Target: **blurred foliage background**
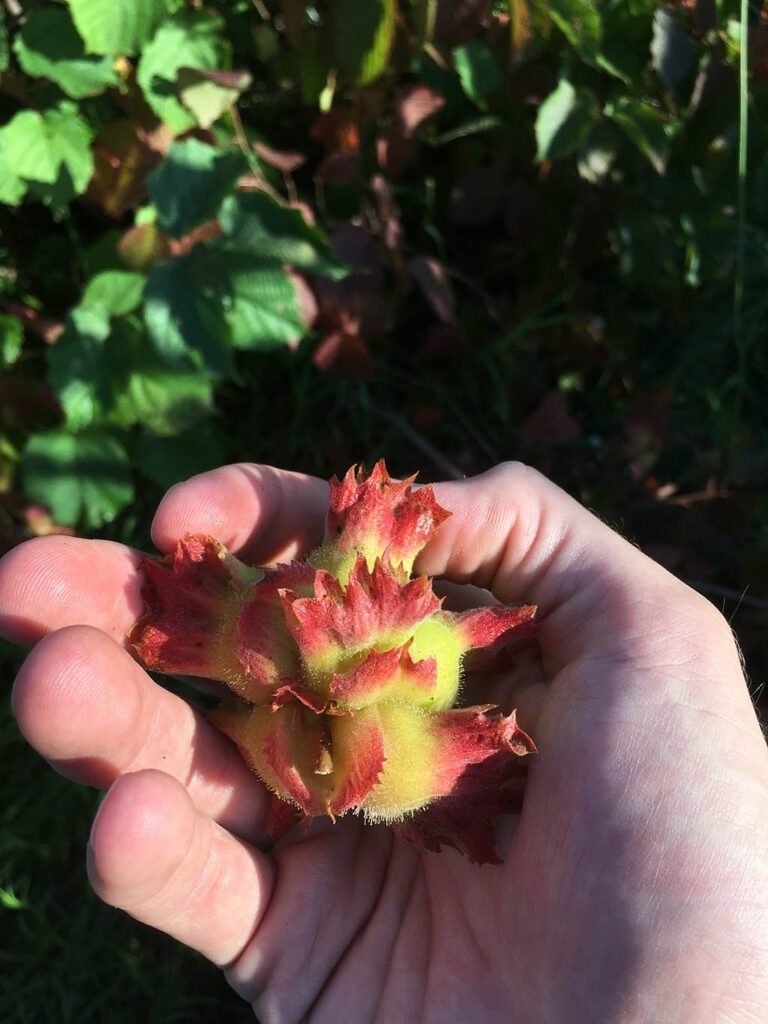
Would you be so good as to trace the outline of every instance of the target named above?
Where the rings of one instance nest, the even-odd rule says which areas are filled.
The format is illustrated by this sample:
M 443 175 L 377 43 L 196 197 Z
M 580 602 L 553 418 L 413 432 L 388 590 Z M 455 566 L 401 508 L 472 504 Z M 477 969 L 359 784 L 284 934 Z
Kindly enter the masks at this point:
M 765 344 L 768 250 L 768 5 L 733 0 L 192 0 L 5 0 L 0 7 L 0 553 L 29 536 L 76 531 L 146 547 L 153 508 L 168 485 L 209 467 L 245 458 L 326 475 L 386 455 L 391 471 L 433 479 L 474 473 L 510 457 L 535 464 L 725 610 L 740 638 L 756 695 L 767 668 L 763 639 L 768 618 L 768 351 Z M 84 881 L 83 851 L 96 796 L 55 778 L 22 741 L 5 709 L 0 728 L 5 784 L 0 816 L 0 1016 L 5 1023 L 243 1020 L 248 1010 L 200 959 L 99 905 Z M 0 653 L 8 686 L 21 653 L 6 646 Z

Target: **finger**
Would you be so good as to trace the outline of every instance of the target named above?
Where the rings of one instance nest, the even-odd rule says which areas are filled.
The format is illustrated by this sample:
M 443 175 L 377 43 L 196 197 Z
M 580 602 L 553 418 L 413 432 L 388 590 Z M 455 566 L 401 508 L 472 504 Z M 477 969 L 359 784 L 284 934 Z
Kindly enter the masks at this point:
M 227 739 L 186 702 L 155 684 L 122 647 L 94 627 L 74 626 L 56 632 L 39 643 L 23 664 L 13 688 L 12 705 L 21 731 L 38 752 L 64 776 L 93 786 L 106 787 L 121 775 L 149 768 L 162 769 L 186 787 L 197 808 L 237 834 L 259 841 L 267 803 L 266 792 Z
M 195 807 L 189 795 L 180 783 L 162 772 L 147 770 L 121 777 L 111 787 L 95 818 L 89 843 L 88 870 L 92 886 L 103 901 L 127 911 L 134 918 L 160 930 L 200 952 L 220 966 L 229 964 L 241 953 L 262 918 L 273 887 L 273 867 L 268 858 L 243 841 L 236 838 Z
M 510 462 L 472 479 L 434 485 L 437 501 L 451 512 L 417 560 L 416 570 L 487 588 L 503 603 L 528 602 L 539 605 L 542 625 L 541 643 L 548 652 L 550 669 L 555 670 L 584 653 L 608 657 L 626 643 L 642 622 L 667 626 L 671 635 L 678 621 L 717 619 L 712 605 L 651 560 L 537 471 L 520 464 Z M 645 629 L 649 642 L 658 639 L 654 631 Z
M 171 488 L 158 507 L 152 527 L 153 541 L 161 551 L 168 552 L 186 534 L 205 534 L 213 536 L 231 550 L 254 563 L 287 561 L 319 544 L 322 538 L 328 499 L 328 484 L 313 477 L 255 464 L 241 464 L 219 468 L 196 476 Z
M 87 624 L 95 627 L 121 641 L 142 611 L 141 579 L 137 571 L 142 555 L 119 543 L 58 536 L 32 539 L 14 548 L 0 560 L 0 635 L 15 643 L 31 645 L 52 631 L 74 624 Z

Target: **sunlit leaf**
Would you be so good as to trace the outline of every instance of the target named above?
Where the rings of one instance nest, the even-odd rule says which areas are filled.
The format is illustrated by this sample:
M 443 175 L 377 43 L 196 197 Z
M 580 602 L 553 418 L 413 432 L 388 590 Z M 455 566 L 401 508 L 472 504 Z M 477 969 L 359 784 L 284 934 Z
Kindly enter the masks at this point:
M 101 414 L 103 406 L 102 397 L 104 346 L 110 330 L 109 317 L 105 308 L 89 309 L 80 307 L 72 310 L 68 316 L 64 332 L 47 353 L 48 371 L 48 380 L 61 405 L 67 426 L 75 431 L 88 426 Z
M 600 15 L 594 0 L 550 0 L 549 7 L 551 18 L 572 46 L 587 63 L 596 62 L 602 38 L 602 27 Z
M 502 73 L 496 58 L 490 48 L 481 40 L 474 40 L 453 50 L 453 62 L 465 93 L 480 108 L 486 108 L 488 97 L 499 88 L 502 82 Z
M 87 283 L 81 298 L 81 306 L 87 308 L 101 308 L 112 316 L 121 316 L 127 314 L 139 305 L 146 279 L 144 275 L 131 271 L 111 270 L 98 273 Z
M 102 54 L 124 54 L 130 56 L 136 54 L 148 40 L 172 6 L 172 0 L 67 0 L 77 29 L 89 53 Z
M 684 79 L 691 69 L 695 58 L 696 51 L 692 40 L 682 27 L 675 13 L 666 7 L 658 6 L 653 19 L 653 36 L 651 46 L 652 66 L 659 76 L 666 90 L 671 91 Z
M 16 206 L 22 201 L 27 187 L 25 181 L 12 171 L 8 165 L 5 155 L 2 129 L 0 129 L 0 203 Z
M 359 85 L 364 85 L 379 77 L 386 69 L 395 34 L 397 13 L 396 0 L 331 0 L 331 29 L 334 54 L 341 68 Z
M 108 87 L 117 84 L 119 80 L 113 68 L 113 60 L 109 57 L 86 54 L 83 42 L 67 12 L 62 8 L 42 8 L 31 10 L 13 45 L 21 67 L 29 75 L 48 78 L 55 83 L 70 97 L 79 98 L 98 94 Z
M 75 195 L 84 191 L 93 170 L 93 162 L 90 146 L 92 131 L 73 106 L 64 104 L 59 108 L 40 113 L 32 110 L 20 111 L 1 131 L 3 154 L 8 167 L 13 174 L 29 181 L 53 185 L 63 177 Z
M 238 348 L 260 348 L 296 341 L 306 332 L 301 316 L 295 287 L 290 277 L 281 269 L 268 266 L 239 266 L 233 263 L 230 278 L 232 289 L 231 297 L 226 304 L 226 318 L 230 327 L 232 344 Z
M 24 451 L 22 468 L 25 493 L 32 500 L 50 508 L 56 521 L 66 525 L 82 525 L 87 529 L 95 529 L 112 520 L 133 498 L 129 456 L 120 441 L 113 435 L 104 431 L 91 430 L 75 434 L 66 429 L 32 435 Z
M 4 313 L 0 313 L 0 369 L 8 368 L 14 364 L 21 353 L 23 342 L 23 326 L 17 317 Z
M 576 89 L 567 79 L 562 79 L 555 90 L 547 96 L 538 111 L 536 122 L 537 159 L 541 161 L 558 159 L 576 152 L 586 137 L 598 114 L 597 102 L 593 94 L 588 89 Z
M 231 44 L 222 36 L 223 21 L 220 17 L 207 13 L 182 12 L 165 21 L 143 51 L 138 65 L 137 80 L 149 105 L 159 118 L 177 135 L 196 125 L 196 117 L 181 103 L 178 93 L 177 75 L 181 67 L 215 71 L 228 68 L 231 60 Z
M 201 69 L 181 67 L 177 75 L 177 84 L 180 99 L 184 106 L 192 113 L 200 127 L 209 128 L 227 110 L 235 103 L 243 91 L 248 88 L 252 80 L 249 73 L 241 71 L 210 71 Z

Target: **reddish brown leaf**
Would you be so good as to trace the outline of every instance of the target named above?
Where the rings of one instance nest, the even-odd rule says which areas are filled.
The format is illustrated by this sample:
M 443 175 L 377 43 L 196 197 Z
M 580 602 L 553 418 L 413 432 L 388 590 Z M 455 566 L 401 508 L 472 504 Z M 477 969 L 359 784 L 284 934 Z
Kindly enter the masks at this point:
M 290 175 L 306 162 L 306 156 L 300 152 L 280 150 L 273 148 L 262 142 L 254 142 L 253 148 L 259 158 L 269 165 L 279 170 L 284 174 Z
M 30 504 L 23 509 L 23 519 L 30 533 L 34 536 L 65 535 L 74 536 L 76 531 L 71 527 L 62 525 L 55 522 L 48 507 L 37 504 Z
M 326 335 L 313 353 L 313 362 L 318 369 L 354 379 L 368 379 L 373 371 L 373 363 L 370 351 L 359 335 L 335 331 Z
M 310 134 L 312 138 L 324 144 L 329 150 L 349 155 L 358 154 L 360 147 L 360 138 L 357 118 L 352 110 L 346 107 L 335 107 L 330 111 L 319 116 L 312 127 Z
M 356 156 L 339 152 L 335 152 L 327 155 L 320 163 L 315 171 L 315 177 L 318 181 L 329 184 L 347 184 L 356 180 L 359 176 L 360 170 L 359 161 Z
M 153 265 L 169 258 L 171 251 L 169 240 L 153 221 L 132 227 L 125 233 L 117 244 L 118 255 L 127 266 L 142 273 L 148 273 Z
M 427 120 L 437 114 L 445 105 L 445 99 L 439 92 L 421 83 L 412 83 L 401 88 L 395 93 L 394 104 L 396 113 L 403 135 L 407 138 L 411 138 Z
M 395 124 L 390 126 L 376 139 L 376 154 L 379 167 L 390 177 L 398 177 L 414 158 L 417 151 L 415 142 L 405 136 L 400 126 Z
M 435 36 L 440 42 L 449 47 L 454 47 L 467 42 L 476 36 L 485 22 L 491 7 L 491 0 L 438 0 L 437 15 L 435 26 Z
M 42 340 L 47 344 L 54 344 L 64 331 L 64 323 L 57 319 L 43 315 L 32 307 L 16 303 L 9 303 L 7 311 L 17 317 L 28 331 Z
M 87 192 L 88 198 L 99 206 L 109 215 L 117 219 L 138 206 L 145 200 L 147 193 L 145 182 L 146 176 L 161 160 L 160 154 L 149 143 L 146 133 L 129 118 L 106 123 L 99 133 L 93 146 L 94 170 Z
M 238 71 L 212 70 L 190 67 L 179 67 L 177 74 L 177 84 L 182 88 L 193 83 L 208 82 L 219 86 L 224 89 L 241 91 L 248 87 L 252 79 L 250 73 L 246 71 Z

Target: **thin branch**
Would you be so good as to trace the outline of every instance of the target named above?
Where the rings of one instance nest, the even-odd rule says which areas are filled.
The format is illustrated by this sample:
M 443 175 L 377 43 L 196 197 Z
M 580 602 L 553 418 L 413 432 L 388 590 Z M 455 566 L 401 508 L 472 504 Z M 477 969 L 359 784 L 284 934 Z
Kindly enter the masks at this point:
M 430 442 L 422 433 L 417 430 L 402 416 L 389 410 L 377 409 L 377 414 L 393 426 L 438 468 L 450 478 L 457 480 L 464 479 L 465 475 L 453 462 Z
M 16 0 L 4 0 L 4 5 L 12 18 L 20 19 L 24 13 L 22 5 Z
M 269 12 L 262 0 L 250 0 L 259 15 L 264 21 L 269 22 L 271 19 Z

